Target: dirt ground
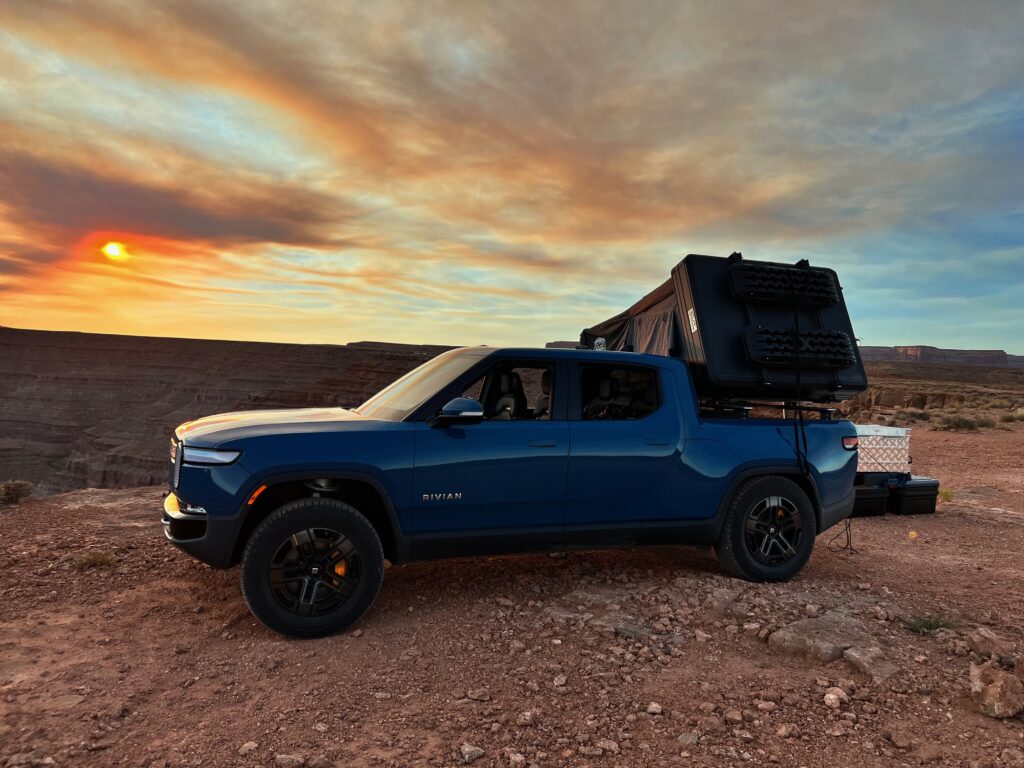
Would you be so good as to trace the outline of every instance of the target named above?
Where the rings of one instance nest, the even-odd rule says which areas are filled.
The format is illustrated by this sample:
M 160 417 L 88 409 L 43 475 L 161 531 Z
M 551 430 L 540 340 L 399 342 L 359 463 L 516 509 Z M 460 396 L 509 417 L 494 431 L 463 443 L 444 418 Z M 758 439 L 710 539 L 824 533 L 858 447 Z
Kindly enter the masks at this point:
M 237 571 L 215 572 L 165 543 L 159 525 L 160 488 L 74 492 L 0 509 L 0 765 L 115 766 L 446 766 L 472 759 L 475 766 L 708 766 L 774 763 L 785 766 L 1010 765 L 1024 758 L 1024 720 L 986 718 L 970 698 L 966 674 L 973 657 L 964 647 L 963 632 L 986 625 L 1019 652 L 1024 638 L 1024 427 L 968 433 L 914 431 L 915 472 L 937 476 L 953 495 L 933 516 L 855 519 L 853 526 L 854 554 L 832 551 L 824 534 L 804 574 L 782 586 L 753 585 L 726 578 L 706 549 L 665 548 L 431 562 L 390 569 L 375 607 L 352 632 L 319 641 L 289 641 L 256 624 L 238 594 Z M 763 638 L 779 627 L 837 608 L 862 621 L 900 671 L 879 683 L 841 659 L 826 664 L 775 651 Z M 938 615 L 956 627 L 916 635 L 904 620 Z M 840 687 L 849 699 L 833 709 L 824 701 L 829 687 Z

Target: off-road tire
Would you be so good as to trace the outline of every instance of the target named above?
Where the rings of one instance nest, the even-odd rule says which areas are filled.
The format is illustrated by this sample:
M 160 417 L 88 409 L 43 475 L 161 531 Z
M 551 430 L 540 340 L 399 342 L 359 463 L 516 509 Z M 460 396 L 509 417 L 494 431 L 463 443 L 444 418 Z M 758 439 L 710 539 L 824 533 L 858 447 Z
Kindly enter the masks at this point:
M 284 635 L 301 638 L 321 637 L 339 632 L 357 621 L 371 606 L 379 591 L 383 579 L 384 557 L 380 540 L 373 526 L 358 510 L 346 503 L 331 498 L 313 497 L 289 502 L 278 508 L 261 521 L 247 541 L 241 560 L 241 591 L 248 606 L 257 619 L 267 627 Z M 353 543 L 358 554 L 359 574 L 355 591 L 338 607 L 323 615 L 301 616 L 286 609 L 272 593 L 269 574 L 272 560 L 282 543 L 298 532 L 317 528 L 324 528 L 339 532 Z
M 806 493 L 794 481 L 778 476 L 762 476 L 744 482 L 735 492 L 728 505 L 719 539 L 715 546 L 717 556 L 722 566 L 732 575 L 746 580 L 760 582 L 778 582 L 790 579 L 802 569 L 811 555 L 817 530 L 815 510 Z M 779 565 L 766 565 L 755 558 L 747 541 L 745 527 L 749 516 L 756 507 L 770 497 L 781 497 L 792 503 L 799 512 L 801 536 L 791 559 Z

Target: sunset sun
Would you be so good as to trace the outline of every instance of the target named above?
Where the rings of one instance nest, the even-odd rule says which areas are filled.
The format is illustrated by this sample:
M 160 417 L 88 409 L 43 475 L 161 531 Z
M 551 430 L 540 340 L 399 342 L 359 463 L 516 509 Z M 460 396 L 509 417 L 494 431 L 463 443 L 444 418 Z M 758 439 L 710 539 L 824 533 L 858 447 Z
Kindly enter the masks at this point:
M 115 261 L 126 261 L 130 256 L 122 242 L 111 241 L 102 246 L 101 251 L 108 259 Z

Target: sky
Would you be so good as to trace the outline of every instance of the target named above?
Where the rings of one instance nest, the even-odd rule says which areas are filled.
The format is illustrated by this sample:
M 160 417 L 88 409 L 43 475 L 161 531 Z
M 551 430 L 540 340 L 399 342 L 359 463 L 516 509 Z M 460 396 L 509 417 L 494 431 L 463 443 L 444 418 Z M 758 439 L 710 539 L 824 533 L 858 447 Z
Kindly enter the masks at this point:
M 1024 2 L 658 2 L 286 2 L 282 0 L 130 2 L 7 0 L 0 4 L 0 325 L 146 335 L 326 343 L 372 340 L 416 343 L 536 345 L 567 338 L 624 308 L 663 281 L 687 252 L 792 262 L 802 258 L 837 269 L 861 343 L 1024 350 Z

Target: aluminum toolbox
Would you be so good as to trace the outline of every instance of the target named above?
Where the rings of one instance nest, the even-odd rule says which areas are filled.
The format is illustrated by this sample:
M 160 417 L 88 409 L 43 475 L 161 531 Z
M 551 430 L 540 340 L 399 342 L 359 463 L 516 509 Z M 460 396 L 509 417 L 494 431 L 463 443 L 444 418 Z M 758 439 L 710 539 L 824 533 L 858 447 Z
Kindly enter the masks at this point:
M 855 501 L 851 517 L 863 517 L 880 516 L 886 514 L 888 508 L 890 496 L 890 490 L 886 485 L 876 486 L 855 486 Z
M 900 476 L 901 481 L 909 477 L 911 462 L 910 447 L 911 429 L 870 424 L 869 425 L 855 424 L 859 440 L 857 472 L 869 475 L 880 473 Z M 865 484 L 872 484 L 870 480 L 864 479 Z
M 698 394 L 703 398 L 833 402 L 847 399 L 867 388 L 867 380 L 838 278 L 834 270 L 810 267 L 806 261 L 790 264 L 744 260 L 737 254 L 727 258 L 690 254 L 672 270 L 685 358 L 690 365 Z
M 923 477 L 912 477 L 909 481 L 893 488 L 889 498 L 888 511 L 892 514 L 907 515 L 930 514 L 935 512 L 940 482 L 936 479 Z

